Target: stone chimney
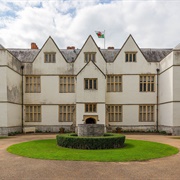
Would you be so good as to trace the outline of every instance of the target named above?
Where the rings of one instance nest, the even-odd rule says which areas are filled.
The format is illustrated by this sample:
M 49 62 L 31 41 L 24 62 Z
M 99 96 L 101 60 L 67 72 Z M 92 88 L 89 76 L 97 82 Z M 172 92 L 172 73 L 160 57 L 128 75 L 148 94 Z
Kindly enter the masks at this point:
M 70 50 L 75 50 L 75 46 L 68 46 L 67 49 Z
M 31 49 L 38 49 L 38 45 L 37 47 L 36 43 L 32 42 L 31 45 Z

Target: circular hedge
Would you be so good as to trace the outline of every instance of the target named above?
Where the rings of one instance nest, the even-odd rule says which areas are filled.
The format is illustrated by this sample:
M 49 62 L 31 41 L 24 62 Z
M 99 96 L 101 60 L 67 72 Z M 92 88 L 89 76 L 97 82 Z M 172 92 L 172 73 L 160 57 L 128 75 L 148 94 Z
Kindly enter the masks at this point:
M 56 136 L 57 144 L 60 146 L 68 148 L 83 149 L 107 149 L 122 148 L 124 145 L 125 140 L 125 136 L 124 135 L 116 134 L 105 133 L 104 136 L 96 137 L 82 137 L 76 136 L 78 135 L 74 133 L 72 134 L 61 134 Z

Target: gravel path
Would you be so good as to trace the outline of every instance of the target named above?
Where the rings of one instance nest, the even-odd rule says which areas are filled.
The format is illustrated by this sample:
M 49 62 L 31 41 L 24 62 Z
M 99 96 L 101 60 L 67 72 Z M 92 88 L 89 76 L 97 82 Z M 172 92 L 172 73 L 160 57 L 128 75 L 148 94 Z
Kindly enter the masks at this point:
M 73 161 L 44 160 L 40 160 L 27 158 L 11 154 L 6 151 L 6 148 L 10 145 L 26 141 L 34 140 L 39 139 L 48 139 L 55 138 L 55 135 L 51 134 L 29 134 L 25 135 L 21 135 L 12 137 L 5 139 L 0 139 L 0 180 L 22 180 L 20 179 L 27 180 L 47 180 L 45 179 L 51 180 L 58 179 L 56 180 L 65 179 L 67 180 L 72 179 L 82 180 L 95 179 L 111 180 L 120 179 L 131 179 L 135 180 L 148 179 L 163 179 L 180 180 L 180 153 L 172 156 L 153 160 L 140 162 L 126 162 L 122 163 L 112 162 L 95 162 Z M 126 135 L 126 138 L 131 139 L 147 140 L 152 141 L 159 142 L 171 145 L 180 148 L 180 139 L 175 139 L 171 136 L 155 135 L 144 135 Z

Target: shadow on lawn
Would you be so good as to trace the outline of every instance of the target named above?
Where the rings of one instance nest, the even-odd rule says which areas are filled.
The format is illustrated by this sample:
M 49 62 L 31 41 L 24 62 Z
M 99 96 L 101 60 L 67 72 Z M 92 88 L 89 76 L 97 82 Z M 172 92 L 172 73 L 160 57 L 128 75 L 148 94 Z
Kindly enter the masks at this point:
M 130 148 L 134 148 L 135 146 L 129 143 L 125 143 L 123 148 L 130 149 Z

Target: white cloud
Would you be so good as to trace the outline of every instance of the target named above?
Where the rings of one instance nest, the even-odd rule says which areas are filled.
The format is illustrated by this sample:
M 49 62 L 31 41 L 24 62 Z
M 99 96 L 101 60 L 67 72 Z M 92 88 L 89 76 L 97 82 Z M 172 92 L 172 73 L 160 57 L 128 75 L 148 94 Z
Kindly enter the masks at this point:
M 106 30 L 106 46 L 115 46 L 116 48 L 120 48 L 130 33 L 132 34 L 139 46 L 152 48 L 157 47 L 173 47 L 180 42 L 179 36 L 180 26 L 179 20 L 180 14 L 179 10 L 180 6 L 180 1 L 110 1 L 104 1 L 105 3 L 101 3 L 101 0 L 89 0 L 85 1 L 79 0 L 68 0 L 64 1 L 60 0 L 32 1 L 22 0 L 17 1 L 15 0 L 10 3 L 4 0 L 0 2 L 0 44 L 6 47 L 29 48 L 31 42 L 36 42 L 39 47 L 41 47 L 49 36 L 52 36 L 57 44 L 61 48 L 66 48 L 66 46 L 73 45 L 80 49 L 90 34 L 92 35 L 98 45 L 103 48 L 103 39 L 98 39 L 94 31 L 97 30 Z

